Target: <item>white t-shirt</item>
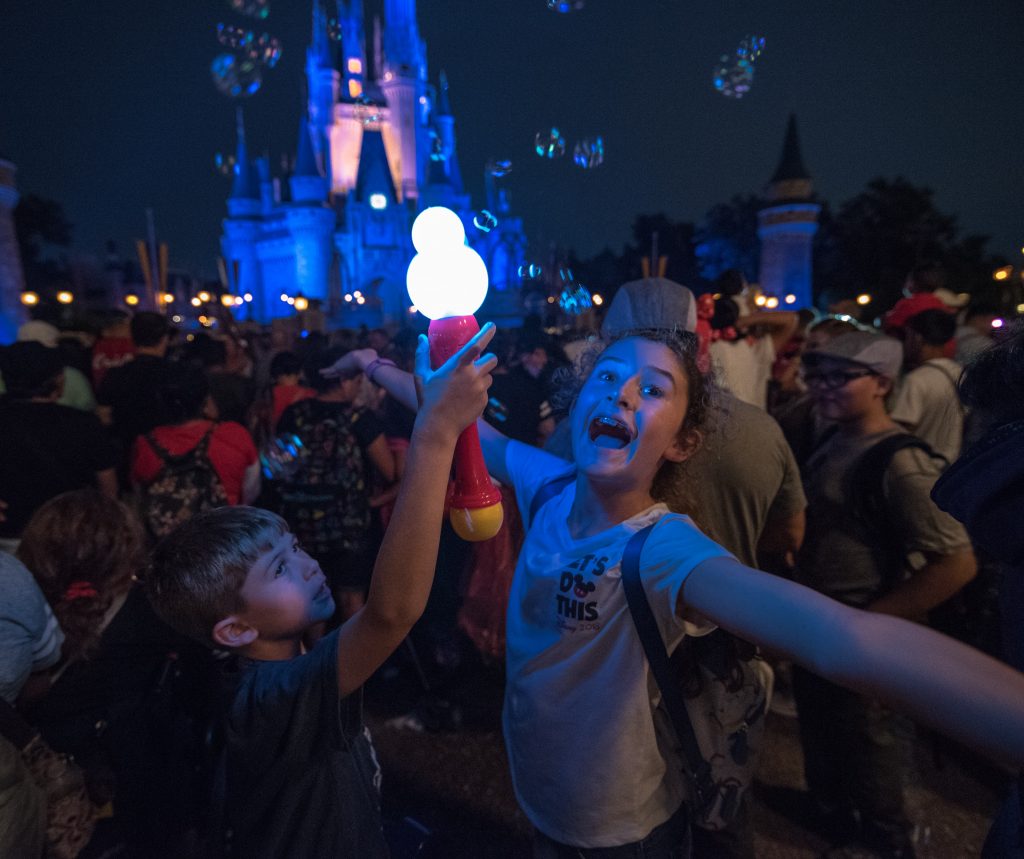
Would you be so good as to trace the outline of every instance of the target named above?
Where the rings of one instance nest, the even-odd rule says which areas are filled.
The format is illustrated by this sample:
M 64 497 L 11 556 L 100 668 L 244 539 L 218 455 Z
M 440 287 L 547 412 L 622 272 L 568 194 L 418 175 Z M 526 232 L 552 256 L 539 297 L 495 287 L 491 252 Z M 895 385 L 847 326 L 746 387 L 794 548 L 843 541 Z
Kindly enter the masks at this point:
M 961 371 L 960 365 L 951 359 L 939 358 L 928 361 L 905 375 L 896 390 L 891 411 L 892 419 L 903 425 L 912 433 L 923 440 L 951 464 L 960 456 L 963 439 L 964 414 L 956 388 Z
M 676 811 L 685 797 L 675 735 L 664 711 L 654 709 L 661 697 L 650 671 L 621 586 L 621 556 L 630 536 L 652 522 L 661 520 L 645 542 L 642 558 L 642 583 L 664 640 L 672 651 L 686 634 L 704 635 L 714 627 L 681 620 L 675 610 L 686 575 L 703 560 L 730 555 L 698 530 L 689 517 L 673 514 L 662 503 L 594 536 L 574 540 L 566 525 L 576 491 L 573 482 L 540 508 L 520 554 L 510 594 L 507 618 L 507 681 L 503 724 L 514 786 L 522 809 L 537 829 L 556 841 L 580 847 L 610 847 L 641 840 Z M 573 468 L 563 460 L 524 444 L 509 442 L 505 461 L 525 520 L 537 488 Z
M 776 355 L 772 337 L 762 336 L 751 343 L 746 337 L 735 341 L 714 341 L 708 349 L 718 383 L 738 399 L 763 409 L 767 407 L 768 384 Z

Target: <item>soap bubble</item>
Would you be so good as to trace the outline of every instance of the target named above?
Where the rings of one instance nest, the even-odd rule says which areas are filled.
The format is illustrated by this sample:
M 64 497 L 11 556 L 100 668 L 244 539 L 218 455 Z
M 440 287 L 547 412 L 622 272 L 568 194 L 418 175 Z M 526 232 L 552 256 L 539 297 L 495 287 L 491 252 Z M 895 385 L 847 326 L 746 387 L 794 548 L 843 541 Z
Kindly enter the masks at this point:
M 553 159 L 558 158 L 564 155 L 566 147 L 566 143 L 558 128 L 553 127 L 549 131 L 539 132 L 535 135 L 535 150 L 538 156 L 544 158 Z
M 486 168 L 489 174 L 496 178 L 502 178 L 508 175 L 512 169 L 512 162 L 509 160 L 500 160 L 492 159 L 487 162 Z
M 341 42 L 343 37 L 343 32 L 342 27 L 337 18 L 329 18 L 327 25 L 327 31 L 329 39 L 336 42 Z
M 517 271 L 518 275 L 521 279 L 529 279 L 531 280 L 540 278 L 543 272 L 542 266 L 532 263 L 528 263 L 519 266 Z
M 217 56 L 213 61 L 210 68 L 213 80 L 220 93 L 230 97 L 246 97 L 254 94 L 260 89 L 262 82 L 262 77 L 259 65 L 247 58 L 239 58 L 231 54 L 224 53 Z
M 439 162 L 447 160 L 448 156 L 448 152 L 443 139 L 440 136 L 435 130 L 431 129 L 429 133 L 430 139 L 430 160 Z
M 592 139 L 586 138 L 576 143 L 573 155 L 574 163 L 584 169 L 592 169 L 602 164 L 604 159 L 604 147 L 603 138 L 599 136 Z
M 749 91 L 753 83 L 754 71 L 753 63 L 746 59 L 738 59 L 723 55 L 713 74 L 713 83 L 716 90 L 726 97 L 740 99 Z
M 234 174 L 235 160 L 234 155 L 217 152 L 214 156 L 214 162 L 215 168 L 219 174 L 226 176 Z
M 260 458 L 263 474 L 268 480 L 287 481 L 297 473 L 303 454 L 303 443 L 298 436 L 292 434 L 279 436 L 266 443 L 260 453 Z
M 475 227 L 483 232 L 488 233 L 493 229 L 498 226 L 498 219 L 489 211 L 485 209 L 475 216 L 473 222 Z
M 571 281 L 564 286 L 559 295 L 558 304 L 563 311 L 570 315 L 578 315 L 591 308 L 593 304 L 591 293 L 585 286 L 574 281 Z
M 759 58 L 766 45 L 766 40 L 764 36 L 751 35 L 747 35 L 742 40 L 736 50 L 736 55 L 737 59 L 747 59 L 753 62 Z
M 356 118 L 360 120 L 366 126 L 379 123 L 382 118 L 382 111 L 380 106 L 374 103 L 366 93 L 362 93 L 355 99 L 354 111 Z
M 246 16 L 262 20 L 268 18 L 270 11 L 269 0 L 229 0 L 229 5 L 236 11 Z
M 218 23 L 216 29 L 217 40 L 223 46 L 232 49 L 241 49 L 246 45 L 247 41 L 251 41 L 255 38 L 253 33 L 242 27 L 223 23 Z
M 263 33 L 259 36 L 246 42 L 245 49 L 248 57 L 254 61 L 261 63 L 268 68 L 274 68 L 277 64 L 281 57 L 282 50 L 280 42 L 277 38 L 266 33 Z
M 565 14 L 583 9 L 585 4 L 585 0 L 547 0 L 547 7 L 549 11 Z

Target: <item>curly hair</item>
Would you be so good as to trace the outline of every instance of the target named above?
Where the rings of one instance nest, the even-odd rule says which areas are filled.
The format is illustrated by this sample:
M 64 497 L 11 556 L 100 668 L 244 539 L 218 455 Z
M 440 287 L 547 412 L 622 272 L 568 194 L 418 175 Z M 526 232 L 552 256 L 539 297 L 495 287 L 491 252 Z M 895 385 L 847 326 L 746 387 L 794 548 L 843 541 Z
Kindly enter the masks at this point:
M 87 659 L 96 652 L 104 627 L 103 620 L 115 600 L 127 592 L 144 562 L 144 537 L 140 522 L 128 506 L 93 489 L 84 489 L 65 493 L 50 500 L 36 511 L 26 526 L 16 555 L 33 574 L 65 634 L 64 654 L 66 658 Z
M 688 400 L 686 414 L 678 434 L 679 440 L 694 451 L 701 445 L 712 428 L 712 418 L 718 390 L 712 376 L 701 372 L 697 364 L 698 341 L 696 335 L 682 329 L 642 329 L 627 329 L 610 338 L 594 340 L 578 357 L 572 366 L 558 369 L 553 378 L 557 389 L 552 399 L 554 408 L 570 412 L 584 383 L 589 376 L 601 354 L 614 343 L 630 337 L 638 337 L 667 346 L 675 357 L 687 382 Z M 687 460 L 682 462 L 665 461 L 658 470 L 651 487 L 651 496 L 657 501 L 663 501 L 673 511 L 688 514 L 700 523 L 691 492 Z

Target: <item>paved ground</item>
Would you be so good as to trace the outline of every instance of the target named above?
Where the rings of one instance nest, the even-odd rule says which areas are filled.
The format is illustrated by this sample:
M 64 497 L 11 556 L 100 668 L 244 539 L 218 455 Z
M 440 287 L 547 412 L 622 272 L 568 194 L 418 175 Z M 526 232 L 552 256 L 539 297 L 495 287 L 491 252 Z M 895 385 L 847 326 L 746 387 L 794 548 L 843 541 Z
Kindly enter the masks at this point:
M 421 720 L 404 717 L 419 692 L 403 677 L 377 680 L 369 689 L 368 714 L 385 772 L 385 807 L 393 821 L 409 814 L 434 832 L 419 855 L 423 859 L 478 859 L 528 859 L 530 830 L 513 797 L 498 721 L 502 682 L 498 671 L 477 667 L 447 685 L 444 693 L 454 706 L 426 708 Z M 970 755 L 943 742 L 938 767 L 933 757 L 933 742 L 908 734 L 907 749 L 914 773 L 906 790 L 909 811 L 918 826 L 918 856 L 922 859 L 958 859 L 977 855 L 996 803 L 1001 778 Z M 752 811 L 757 839 L 757 855 L 766 859 L 811 859 L 827 848 L 827 842 L 800 822 L 802 792 L 801 759 L 794 718 L 772 714 L 768 722 L 769 742 L 761 762 Z M 423 720 L 446 726 L 441 730 L 417 730 Z

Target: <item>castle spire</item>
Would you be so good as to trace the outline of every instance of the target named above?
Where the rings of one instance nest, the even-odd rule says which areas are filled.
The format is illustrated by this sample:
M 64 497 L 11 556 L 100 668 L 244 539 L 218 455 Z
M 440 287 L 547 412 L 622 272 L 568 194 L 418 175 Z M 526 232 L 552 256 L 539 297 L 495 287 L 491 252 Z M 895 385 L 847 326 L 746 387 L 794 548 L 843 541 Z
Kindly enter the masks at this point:
M 363 6 L 363 0 L 351 0 L 351 4 L 346 6 L 345 0 L 337 0 L 338 18 L 341 29 L 342 53 L 342 71 L 344 79 L 343 98 L 354 100 L 364 92 L 367 75 L 365 52 L 365 40 Z
M 236 119 L 237 139 L 234 171 L 235 173 L 230 199 L 260 199 L 259 186 L 251 163 L 248 157 L 242 107 L 236 109 Z
M 437 116 L 452 116 L 448 92 L 449 86 L 446 72 L 442 69 L 440 73 L 437 112 Z
M 809 199 L 813 192 L 813 183 L 809 172 L 803 163 L 795 114 L 791 113 L 789 117 L 781 156 L 776 170 L 770 181 L 768 188 L 768 197 L 773 200 L 800 199 Z
M 312 7 L 312 26 L 311 39 L 308 57 L 310 65 L 316 64 L 322 67 L 328 67 L 330 63 L 330 47 L 326 13 L 320 0 L 314 0 Z
M 292 176 L 310 178 L 323 179 L 323 173 L 317 161 L 312 142 L 308 116 L 304 116 L 300 121 L 297 150 L 296 164 Z

